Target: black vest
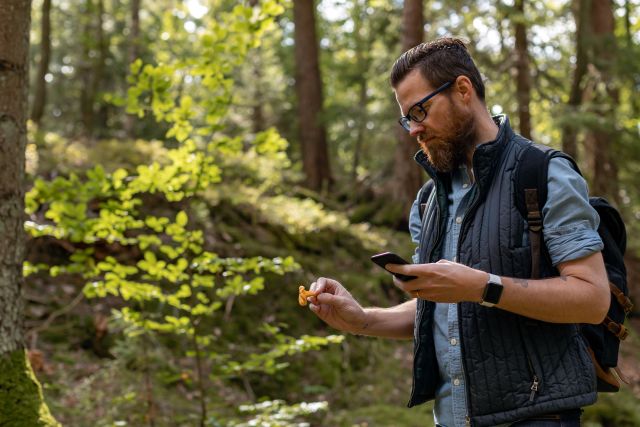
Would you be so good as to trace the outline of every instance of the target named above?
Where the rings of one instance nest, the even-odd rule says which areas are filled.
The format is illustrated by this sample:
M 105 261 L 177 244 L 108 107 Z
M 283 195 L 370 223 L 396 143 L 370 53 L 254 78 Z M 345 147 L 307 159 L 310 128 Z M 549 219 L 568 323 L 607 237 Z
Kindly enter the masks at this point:
M 576 324 L 554 324 L 531 319 L 502 310 L 465 302 L 458 304 L 461 346 L 467 394 L 468 415 L 473 426 L 488 426 L 509 422 L 539 414 L 577 408 L 594 403 L 597 397 L 595 371 Z M 530 278 L 531 256 L 529 244 L 523 238 L 527 225 L 514 204 L 514 173 L 524 147 L 532 143 L 513 132 L 506 116 L 495 116 L 499 131 L 495 141 L 477 146 L 473 158 L 473 168 L 476 181 L 469 209 L 462 222 L 457 257 L 458 262 L 483 271 L 506 277 Z M 413 386 L 408 407 L 433 399 L 440 380 L 432 333 L 435 303 L 418 299 L 414 332 L 414 359 Z M 450 176 L 436 172 L 423 153 L 418 151 L 416 159 L 434 180 L 435 186 L 423 217 L 419 258 L 420 264 L 439 260 L 445 230 Z M 558 275 L 546 260 L 541 267 L 542 277 Z M 538 386 L 536 393 L 531 392 L 535 378 Z

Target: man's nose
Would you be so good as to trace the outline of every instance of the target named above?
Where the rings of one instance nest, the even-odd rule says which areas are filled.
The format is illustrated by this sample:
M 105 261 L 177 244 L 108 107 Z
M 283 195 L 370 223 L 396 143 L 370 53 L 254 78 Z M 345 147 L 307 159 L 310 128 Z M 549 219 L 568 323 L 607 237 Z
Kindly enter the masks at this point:
M 410 136 L 415 137 L 416 137 L 421 133 L 425 132 L 425 128 L 422 122 L 416 122 L 412 120 L 412 121 L 408 122 L 410 123 L 410 128 L 409 132 Z

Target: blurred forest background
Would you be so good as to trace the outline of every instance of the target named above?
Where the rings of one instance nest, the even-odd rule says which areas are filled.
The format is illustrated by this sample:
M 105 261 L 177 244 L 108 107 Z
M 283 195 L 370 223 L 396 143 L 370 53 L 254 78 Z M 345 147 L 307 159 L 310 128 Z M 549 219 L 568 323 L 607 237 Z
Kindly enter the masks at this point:
M 28 116 L 26 155 L 26 261 L 24 265 L 24 337 L 29 357 L 52 415 L 65 426 L 432 426 L 431 405 L 406 409 L 411 379 L 412 343 L 341 335 L 325 326 L 297 302 L 298 286 L 323 275 L 341 280 L 363 305 L 390 306 L 407 299 L 369 260 L 369 255 L 390 249 L 409 259 L 413 251 L 406 227 L 408 210 L 426 175 L 412 161 L 418 145 L 406 137 L 396 122 L 399 112 L 387 80 L 391 65 L 404 49 L 446 34 L 465 38 L 487 85 L 487 106 L 493 114 L 509 114 L 514 129 L 527 137 L 566 151 L 577 159 L 593 194 L 605 196 L 622 211 L 629 232 L 627 262 L 633 300 L 640 305 L 640 221 L 640 97 L 640 0 L 411 0 L 399 1 L 367 0 L 33 0 L 31 5 Z M 585 410 L 587 426 L 640 426 L 640 322 L 631 316 L 631 335 L 622 345 L 622 367 L 632 382 L 616 395 L 601 394 L 598 404 Z

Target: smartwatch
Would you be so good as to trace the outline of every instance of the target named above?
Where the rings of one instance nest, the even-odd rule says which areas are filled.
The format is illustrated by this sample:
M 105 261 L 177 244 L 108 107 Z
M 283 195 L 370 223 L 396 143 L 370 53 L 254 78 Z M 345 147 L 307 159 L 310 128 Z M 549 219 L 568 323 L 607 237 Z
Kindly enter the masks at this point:
M 501 280 L 499 276 L 493 274 L 489 274 L 489 278 L 484 290 L 480 305 L 487 307 L 492 307 L 499 303 L 503 290 L 503 286 Z

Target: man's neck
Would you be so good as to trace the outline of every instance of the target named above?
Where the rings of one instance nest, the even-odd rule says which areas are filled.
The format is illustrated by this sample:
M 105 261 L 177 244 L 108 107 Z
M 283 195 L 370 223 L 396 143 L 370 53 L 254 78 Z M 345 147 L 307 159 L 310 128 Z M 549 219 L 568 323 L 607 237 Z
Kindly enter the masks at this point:
M 475 134 L 476 136 L 476 146 L 495 140 L 499 131 L 499 126 L 494 121 L 486 109 L 484 109 L 482 113 L 478 114 L 475 124 L 476 130 Z M 473 155 L 475 151 L 475 147 L 469 154 L 467 161 L 467 168 L 471 181 L 474 182 L 473 171 Z

